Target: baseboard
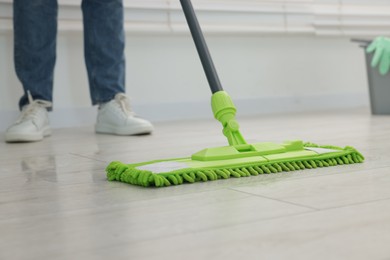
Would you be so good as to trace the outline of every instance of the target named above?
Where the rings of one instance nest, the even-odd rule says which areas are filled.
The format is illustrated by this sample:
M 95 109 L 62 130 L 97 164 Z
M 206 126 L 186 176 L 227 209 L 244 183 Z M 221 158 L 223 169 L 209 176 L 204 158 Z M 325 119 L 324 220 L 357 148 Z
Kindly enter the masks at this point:
M 292 113 L 297 112 L 333 110 L 338 109 L 347 109 L 361 107 L 367 107 L 369 100 L 367 94 L 360 93 L 354 94 L 321 95 L 315 96 L 293 97 L 275 97 L 244 99 L 234 99 L 236 105 L 238 109 L 238 116 L 247 116 L 259 114 Z M 147 104 L 139 104 L 135 103 L 133 107 L 137 114 L 154 122 L 169 121 L 188 119 L 193 119 L 212 118 L 212 115 L 209 101 L 200 101 L 198 102 L 183 102 L 169 103 Z M 93 125 L 95 122 L 97 111 L 97 107 L 84 107 L 82 108 L 56 108 L 50 115 L 51 124 L 53 128 L 74 127 L 78 126 Z M 0 111 L 0 115 L 2 119 L 0 123 L 0 131 L 4 131 L 17 117 L 19 112 L 15 110 L 13 111 Z

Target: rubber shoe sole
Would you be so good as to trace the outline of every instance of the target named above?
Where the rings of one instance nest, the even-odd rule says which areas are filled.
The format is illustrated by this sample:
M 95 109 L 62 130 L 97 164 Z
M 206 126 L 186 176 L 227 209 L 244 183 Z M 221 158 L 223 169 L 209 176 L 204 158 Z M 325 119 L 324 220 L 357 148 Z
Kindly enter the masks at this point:
M 51 135 L 51 130 L 49 126 L 47 126 L 39 132 L 35 133 L 6 133 L 5 137 L 5 141 L 8 142 L 34 142 L 43 140 L 43 138 Z
M 153 127 L 146 125 L 143 126 L 125 127 L 120 128 L 109 125 L 104 125 L 98 124 L 100 125 L 95 125 L 95 132 L 101 134 L 122 135 L 138 135 L 151 134 L 153 130 Z

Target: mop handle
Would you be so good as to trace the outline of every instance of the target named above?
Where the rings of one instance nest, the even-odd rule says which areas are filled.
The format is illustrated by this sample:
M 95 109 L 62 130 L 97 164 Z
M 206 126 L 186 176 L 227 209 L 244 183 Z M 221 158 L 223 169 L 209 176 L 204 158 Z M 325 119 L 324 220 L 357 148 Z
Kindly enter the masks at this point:
M 223 89 L 220 81 L 210 54 L 205 40 L 200 26 L 193 8 L 192 4 L 190 0 L 180 0 L 184 13 L 194 41 L 204 70 L 211 90 L 213 94 L 219 91 L 223 91 Z

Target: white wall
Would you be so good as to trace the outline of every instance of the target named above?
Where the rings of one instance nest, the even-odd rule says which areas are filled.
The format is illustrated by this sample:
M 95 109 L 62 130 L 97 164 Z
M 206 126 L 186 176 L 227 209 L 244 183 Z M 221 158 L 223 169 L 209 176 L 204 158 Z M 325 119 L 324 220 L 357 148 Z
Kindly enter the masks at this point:
M 224 87 L 233 97 L 239 110 L 239 115 L 346 108 L 368 106 L 367 84 L 363 52 L 345 36 L 318 36 L 314 35 L 281 33 L 275 34 L 226 32 L 220 31 L 216 33 L 211 30 L 207 33 L 207 39 Z M 189 118 L 211 117 L 209 102 L 210 93 L 192 41 L 188 33 L 183 33 L 151 31 L 147 33 L 140 33 L 135 30 L 128 30 L 126 55 L 127 59 L 127 85 L 128 93 L 132 98 L 136 112 L 155 121 Z M 80 29 L 60 28 L 57 50 L 58 54 L 55 76 L 55 88 L 54 95 L 55 109 L 52 115 L 52 124 L 57 127 L 94 124 L 96 109 L 90 106 L 88 87 L 82 48 L 82 35 Z M 0 28 L 0 117 L 0 131 L 5 129 L 17 114 L 17 102 L 22 90 L 13 70 L 12 49 L 12 30 Z
M 241 114 L 256 113 L 266 113 L 317 109 L 327 109 L 367 105 L 367 87 L 363 53 L 356 45 L 343 38 L 288 37 L 220 36 L 208 36 L 208 41 L 224 86 L 237 102 Z M 156 120 L 178 119 L 184 117 L 187 112 L 190 117 L 210 117 L 209 106 L 210 93 L 191 39 L 185 36 L 165 35 L 156 36 L 128 35 L 126 55 L 127 59 L 127 84 L 128 94 L 134 99 L 134 106 L 139 114 L 144 115 Z M 54 93 L 55 113 L 61 113 L 61 120 L 55 120 L 55 126 L 82 124 L 93 124 L 94 118 L 84 119 L 86 115 L 95 116 L 90 108 L 89 94 L 82 50 L 82 36 L 78 33 L 60 33 L 58 44 L 58 56 L 55 74 L 55 89 Z M 3 116 L 15 114 L 17 101 L 22 91 L 13 69 L 12 52 L 12 38 L 10 34 L 0 34 L 0 74 L 1 82 L 0 109 Z M 0 122 L 1 130 L 9 123 L 10 117 Z M 70 118 L 71 113 L 75 118 Z

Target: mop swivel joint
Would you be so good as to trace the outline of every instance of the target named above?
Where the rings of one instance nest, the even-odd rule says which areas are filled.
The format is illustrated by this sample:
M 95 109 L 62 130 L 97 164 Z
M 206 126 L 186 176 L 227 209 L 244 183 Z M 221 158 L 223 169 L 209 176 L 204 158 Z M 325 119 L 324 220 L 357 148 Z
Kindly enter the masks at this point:
M 239 125 L 235 117 L 236 113 L 236 109 L 230 96 L 224 91 L 219 91 L 214 93 L 212 97 L 212 108 L 215 118 L 222 123 L 223 129 L 223 133 L 227 138 L 230 146 L 247 144 L 245 140 L 241 134 L 239 130 Z

